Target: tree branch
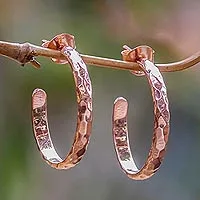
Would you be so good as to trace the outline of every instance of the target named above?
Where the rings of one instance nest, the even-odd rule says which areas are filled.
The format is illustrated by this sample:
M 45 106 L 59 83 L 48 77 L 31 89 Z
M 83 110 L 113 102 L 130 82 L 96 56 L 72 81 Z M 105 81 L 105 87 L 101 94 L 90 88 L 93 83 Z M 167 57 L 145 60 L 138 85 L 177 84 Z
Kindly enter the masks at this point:
M 49 48 L 45 48 L 28 43 L 22 43 L 24 44 L 6 42 L 0 41 L 0 54 L 9 58 L 13 59 L 23 65 L 24 65 L 29 62 L 39 69 L 40 65 L 34 58 L 34 57 L 39 56 L 41 56 L 53 58 L 60 58 L 65 59 L 63 55 L 59 51 L 50 49 Z M 140 70 L 140 68 L 138 64 L 133 62 L 127 62 L 125 61 L 112 59 L 93 56 L 85 55 L 82 54 L 81 56 L 86 63 L 92 65 L 96 65 L 96 66 L 112 68 L 126 70 Z M 165 64 L 156 64 L 157 67 L 159 67 L 160 71 L 165 72 L 169 72 L 180 71 L 191 67 L 196 64 L 200 62 L 200 51 L 181 61 Z

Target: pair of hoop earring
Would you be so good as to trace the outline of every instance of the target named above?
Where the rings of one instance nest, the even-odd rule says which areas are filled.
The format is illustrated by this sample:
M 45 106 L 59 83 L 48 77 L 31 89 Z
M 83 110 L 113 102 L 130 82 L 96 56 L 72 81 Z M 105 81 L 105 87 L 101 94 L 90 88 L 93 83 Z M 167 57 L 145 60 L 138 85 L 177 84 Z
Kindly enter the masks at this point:
M 133 74 L 138 75 L 146 75 L 151 89 L 153 99 L 154 111 L 154 123 L 152 144 L 146 162 L 142 168 L 138 169 L 132 156 L 130 148 L 128 136 L 127 119 L 128 103 L 126 99 L 120 97 L 115 100 L 113 108 L 112 129 L 114 145 L 118 160 L 122 169 L 131 179 L 138 180 L 143 180 L 151 177 L 158 169 L 163 159 L 166 149 L 168 139 L 170 115 L 169 111 L 166 87 L 159 69 L 153 64 L 153 51 L 150 47 L 142 46 L 132 49 L 125 46 L 125 50 L 122 51 L 123 61 L 137 62 L 140 66 L 142 71 L 132 71 Z M 60 34 L 52 39 L 51 41 L 46 41 L 43 45 L 44 47 L 62 51 L 61 52 L 66 59 L 54 59 L 52 60 L 60 64 L 64 64 L 69 63 L 73 73 L 76 89 L 78 108 L 77 126 L 74 141 L 71 149 L 67 156 L 64 160 L 60 158 L 55 149 L 51 139 L 48 126 L 47 111 L 47 94 L 41 89 L 35 89 L 32 96 L 32 116 L 34 135 L 39 149 L 45 161 L 52 167 L 58 169 L 68 169 L 75 166 L 82 158 L 86 151 L 91 133 L 92 121 L 92 87 L 86 65 L 79 54 L 75 49 L 74 37 L 68 34 Z

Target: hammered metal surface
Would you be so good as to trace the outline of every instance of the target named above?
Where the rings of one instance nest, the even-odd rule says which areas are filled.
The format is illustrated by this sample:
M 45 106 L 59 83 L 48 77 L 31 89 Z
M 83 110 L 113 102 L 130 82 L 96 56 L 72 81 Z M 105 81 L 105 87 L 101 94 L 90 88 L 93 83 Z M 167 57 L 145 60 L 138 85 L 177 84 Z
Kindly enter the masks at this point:
M 113 110 L 113 135 L 114 145 L 119 163 L 123 170 L 131 179 L 138 180 L 143 180 L 151 177 L 159 168 L 163 159 L 166 150 L 166 146 L 168 141 L 170 115 L 168 103 L 167 92 L 165 84 L 161 74 L 158 69 L 151 61 L 143 59 L 138 60 L 138 61 L 148 80 L 151 90 L 153 99 L 154 111 L 154 123 L 152 144 L 146 162 L 142 168 L 138 169 L 132 156 L 128 137 L 127 118 L 128 104 L 125 98 L 120 97 L 115 100 Z
M 70 46 L 65 46 L 61 48 L 61 52 L 65 55 L 67 60 L 71 66 L 75 82 L 78 108 L 77 126 L 74 141 L 72 147 L 69 153 L 64 160 L 60 158 L 55 149 L 52 142 L 48 126 L 47 111 L 47 96 L 45 92 L 41 89 L 35 89 L 32 96 L 32 117 L 34 133 L 35 138 L 37 142 L 38 147 L 45 161 L 52 167 L 58 169 L 68 169 L 75 166 L 82 158 L 87 148 L 89 140 L 91 134 L 92 118 L 92 88 L 90 78 L 85 64 L 80 56 L 76 50 Z M 61 61 L 62 65 L 64 63 Z

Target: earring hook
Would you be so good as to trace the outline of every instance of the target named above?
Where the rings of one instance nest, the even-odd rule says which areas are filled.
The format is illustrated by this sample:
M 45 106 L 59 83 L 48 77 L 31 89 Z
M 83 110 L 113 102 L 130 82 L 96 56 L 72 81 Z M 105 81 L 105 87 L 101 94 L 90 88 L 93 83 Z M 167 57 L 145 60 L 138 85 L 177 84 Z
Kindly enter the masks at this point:
M 49 130 L 48 126 L 47 111 L 47 97 L 46 93 L 42 89 L 38 89 L 34 90 L 32 97 L 32 116 L 34 135 L 37 142 L 38 147 L 43 157 L 48 164 L 52 167 L 58 169 L 68 169 L 75 166 L 82 158 L 86 151 L 91 133 L 92 121 L 92 87 L 88 71 L 86 66 L 78 52 L 74 48 L 75 46 L 74 37 L 68 34 L 63 34 L 55 36 L 51 41 L 45 41 L 44 45 L 45 47 L 55 49 L 61 51 L 66 60 L 58 59 L 53 60 L 60 64 L 65 64 L 67 60 L 71 67 L 73 73 L 76 89 L 77 101 L 78 107 L 77 126 L 76 130 L 73 144 L 71 149 L 69 153 L 65 159 L 60 158 L 55 149 L 51 139 Z
M 141 46 L 134 49 L 130 49 L 129 47 L 125 46 L 125 50 L 122 52 L 123 60 L 137 62 L 140 66 L 147 78 L 151 89 L 153 99 L 154 111 L 154 124 L 152 144 L 146 161 L 144 165 L 141 169 L 138 169 L 136 164 L 131 153 L 128 135 L 127 114 L 128 116 L 128 103 L 126 99 L 121 97 L 117 98 L 114 103 L 113 110 L 113 117 L 112 122 L 113 126 L 112 130 L 113 134 L 114 145 L 117 157 L 121 167 L 128 177 L 135 180 L 143 180 L 149 178 L 158 170 L 160 165 L 162 161 L 166 150 L 166 146 L 168 141 L 170 116 L 167 94 L 167 90 L 163 79 L 161 74 L 158 69 L 152 62 L 152 58 L 153 53 L 150 47 Z

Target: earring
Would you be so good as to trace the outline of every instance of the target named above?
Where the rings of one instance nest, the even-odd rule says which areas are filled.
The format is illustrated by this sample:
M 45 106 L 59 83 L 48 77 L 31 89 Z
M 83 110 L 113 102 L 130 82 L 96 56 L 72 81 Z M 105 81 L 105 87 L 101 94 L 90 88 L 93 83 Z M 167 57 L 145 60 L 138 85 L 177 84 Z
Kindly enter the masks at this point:
M 157 67 L 152 63 L 153 57 L 153 51 L 150 47 L 146 46 L 140 46 L 134 49 L 130 49 L 129 47 L 125 46 L 125 50 L 122 52 L 123 60 L 128 61 L 136 62 L 140 65 L 142 72 L 138 71 L 133 73 L 139 75 L 146 75 L 151 89 L 153 99 L 154 111 L 154 119 L 153 138 L 151 148 L 146 162 L 142 168 L 138 169 L 133 158 L 131 153 L 128 135 L 127 122 L 127 117 L 128 103 L 125 98 L 120 97 L 115 100 L 113 110 L 113 117 L 112 122 L 113 126 L 112 130 L 113 134 L 114 146 L 116 151 L 117 157 L 121 167 L 128 177 L 135 180 L 143 180 L 151 177 L 158 169 L 163 159 L 166 150 L 167 140 L 168 142 L 170 114 L 168 103 L 167 92 L 165 84 L 162 76 Z
M 68 62 L 70 64 L 73 74 L 75 82 L 78 108 L 77 126 L 74 141 L 71 149 L 68 155 L 64 160 L 60 158 L 55 149 L 51 139 L 49 130 L 48 126 L 47 111 L 47 96 L 45 92 L 41 89 L 34 89 L 32 96 L 32 118 L 34 134 L 38 147 L 45 161 L 52 167 L 58 169 L 68 169 L 75 166 L 82 158 L 87 148 L 87 147 L 91 133 L 92 119 L 92 88 L 91 83 L 87 69 L 85 64 L 77 51 L 75 50 L 74 37 L 68 34 L 62 34 L 57 36 L 50 41 L 45 41 L 43 46 L 57 50 L 60 50 L 64 57 L 62 60 L 54 59 L 55 62 L 59 63 L 64 64 Z

